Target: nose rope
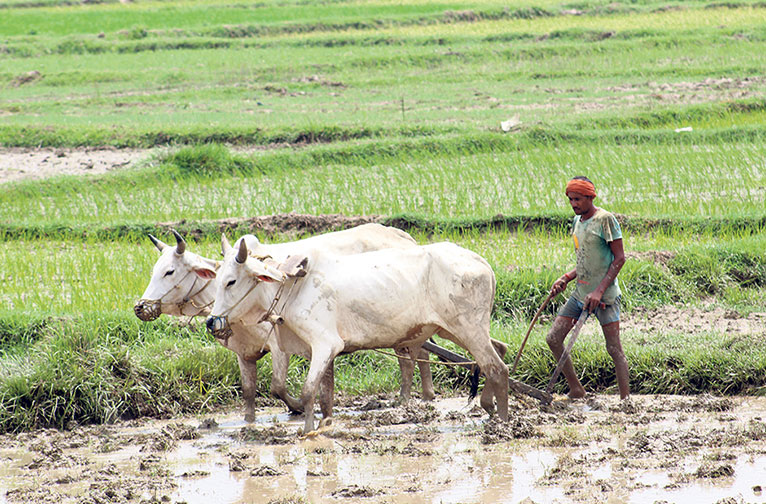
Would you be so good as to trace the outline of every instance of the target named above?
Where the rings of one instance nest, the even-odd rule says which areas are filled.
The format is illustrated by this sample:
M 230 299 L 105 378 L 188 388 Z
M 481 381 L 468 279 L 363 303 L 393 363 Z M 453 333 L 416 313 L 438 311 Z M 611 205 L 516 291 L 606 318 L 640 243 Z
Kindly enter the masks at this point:
M 134 310 L 142 320 L 154 320 L 162 314 L 162 309 L 163 299 L 173 291 L 181 286 L 188 276 L 195 272 L 190 271 L 171 287 L 169 287 L 157 300 L 152 300 L 140 299 Z M 207 289 L 213 280 L 207 280 L 201 288 L 192 294 L 192 292 L 199 278 L 196 277 L 189 290 L 180 302 L 175 303 L 180 313 L 183 314 L 183 309 L 187 303 L 191 304 L 198 312 L 188 316 L 193 317 L 200 315 L 203 311 L 214 303 L 215 299 L 204 305 L 197 305 L 193 299 Z M 151 307 L 150 312 L 147 314 L 149 318 L 143 318 L 139 313 L 139 307 L 143 305 Z
M 232 333 L 231 327 L 228 320 L 229 315 L 258 285 L 261 281 L 256 278 L 255 282 L 241 298 L 224 313 L 220 315 L 211 315 L 211 318 L 214 322 L 214 328 L 208 330 L 215 338 L 224 340 L 224 345 L 228 345 L 228 340 Z
M 282 312 L 285 306 L 294 286 L 297 282 L 297 278 L 295 278 L 289 289 L 281 310 L 278 311 L 276 316 L 272 316 L 284 290 L 287 278 L 284 276 L 269 307 L 262 317 L 255 323 L 258 324 L 266 321 L 271 324 L 271 328 L 263 342 L 260 351 L 262 352 L 270 336 L 276 329 L 276 325 L 281 325 L 281 316 L 278 314 Z M 221 328 L 212 330 L 213 335 L 218 338 L 218 334 L 226 343 L 231 332 L 228 316 L 255 288 L 261 281 L 256 279 L 256 283 L 224 314 L 210 317 L 214 319 L 214 325 Z
M 177 303 L 180 312 L 182 313 L 184 307 L 187 303 L 192 305 L 198 312 L 188 316 L 193 317 L 200 315 L 203 311 L 214 303 L 215 299 L 214 296 L 211 301 L 204 305 L 197 305 L 194 300 L 194 298 L 204 292 L 211 283 L 211 280 L 206 281 L 204 285 L 199 290 L 193 294 L 190 294 L 199 279 L 199 277 L 195 277 L 195 279 L 187 294 L 181 302 Z

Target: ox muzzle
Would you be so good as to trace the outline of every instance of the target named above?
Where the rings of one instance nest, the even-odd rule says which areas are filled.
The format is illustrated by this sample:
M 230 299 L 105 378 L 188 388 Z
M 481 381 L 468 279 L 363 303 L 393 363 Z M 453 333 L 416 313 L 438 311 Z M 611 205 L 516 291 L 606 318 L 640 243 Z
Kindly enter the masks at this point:
M 232 334 L 232 330 L 227 316 L 210 316 L 206 321 L 206 327 L 209 333 L 219 340 L 221 340 L 227 343 L 229 338 Z
M 162 313 L 161 308 L 161 301 L 157 300 L 139 299 L 134 306 L 134 313 L 141 321 L 152 321 L 158 319 Z

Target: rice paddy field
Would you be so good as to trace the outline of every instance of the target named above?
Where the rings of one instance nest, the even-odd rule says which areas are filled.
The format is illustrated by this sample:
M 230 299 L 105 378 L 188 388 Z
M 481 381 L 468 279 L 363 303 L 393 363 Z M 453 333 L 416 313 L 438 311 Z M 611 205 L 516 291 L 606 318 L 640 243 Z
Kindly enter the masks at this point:
M 532 318 L 556 278 L 575 265 L 569 229 L 572 212 L 563 190 L 568 178 L 586 174 L 597 186 L 596 204 L 616 213 L 621 222 L 628 261 L 619 276 L 623 292 L 623 344 L 631 371 L 631 389 L 638 394 L 753 396 L 766 394 L 766 64 L 766 6 L 762 1 L 588 0 L 568 1 L 282 0 L 116 1 L 0 0 L 0 227 L 0 432 L 14 433 L 143 418 L 206 413 L 239 407 L 242 389 L 235 355 L 205 333 L 202 320 L 140 322 L 132 313 L 158 255 L 147 233 L 172 243 L 171 227 L 185 235 L 193 252 L 219 258 L 222 231 L 231 239 L 250 231 L 269 243 L 345 228 L 344 218 L 360 217 L 405 229 L 421 244 L 447 239 L 483 255 L 493 267 L 498 281 L 491 336 L 509 344 L 509 365 Z M 342 395 L 386 394 L 399 390 L 397 362 L 384 355 L 360 352 L 337 360 L 335 389 Z M 614 369 L 596 322 L 590 322 L 575 348 L 572 359 L 588 392 L 615 394 Z M 514 378 L 544 388 L 555 364 L 544 337 L 565 297 L 557 297 L 535 327 Z M 51 162 L 77 154 L 87 159 L 65 174 L 34 176 L 41 165 L 25 164 L 25 156 L 45 154 Z M 467 375 L 433 366 L 438 393 L 462 391 Z M 94 174 L 87 158 L 127 150 L 141 154 Z M 308 364 L 296 359 L 290 370 L 288 388 L 297 395 Z M 270 359 L 260 360 L 259 390 L 269 405 Z M 256 217 L 284 223 L 262 227 Z M 562 380 L 555 392 L 567 393 Z

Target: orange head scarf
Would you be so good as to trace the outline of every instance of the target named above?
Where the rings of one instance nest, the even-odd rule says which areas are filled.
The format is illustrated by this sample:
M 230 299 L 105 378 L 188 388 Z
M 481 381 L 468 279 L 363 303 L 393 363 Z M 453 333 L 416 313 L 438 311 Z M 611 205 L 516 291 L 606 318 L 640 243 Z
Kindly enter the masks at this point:
M 572 179 L 567 183 L 566 188 L 566 194 L 573 192 L 583 195 L 583 196 L 596 197 L 596 194 L 594 185 L 592 182 L 580 179 Z

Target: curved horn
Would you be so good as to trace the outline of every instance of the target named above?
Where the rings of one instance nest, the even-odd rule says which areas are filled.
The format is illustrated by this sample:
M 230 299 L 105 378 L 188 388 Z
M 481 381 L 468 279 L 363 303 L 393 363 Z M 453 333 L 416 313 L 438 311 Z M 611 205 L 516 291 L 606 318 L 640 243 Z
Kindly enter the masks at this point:
M 245 240 L 240 240 L 240 244 L 238 253 L 236 259 L 238 263 L 242 264 L 247 260 L 248 254 L 247 246 L 245 242 Z
M 185 240 L 184 239 L 176 230 L 172 229 L 171 230 L 177 241 L 176 254 L 181 255 L 185 252 L 186 244 Z
M 150 239 L 159 251 L 163 251 L 164 247 L 165 248 L 169 246 L 151 234 L 148 235 Z
M 221 237 L 222 249 L 222 254 L 225 256 L 228 251 L 232 248 L 229 242 L 223 233 Z

